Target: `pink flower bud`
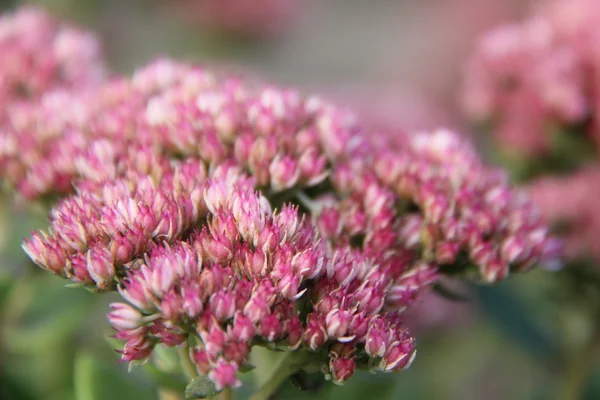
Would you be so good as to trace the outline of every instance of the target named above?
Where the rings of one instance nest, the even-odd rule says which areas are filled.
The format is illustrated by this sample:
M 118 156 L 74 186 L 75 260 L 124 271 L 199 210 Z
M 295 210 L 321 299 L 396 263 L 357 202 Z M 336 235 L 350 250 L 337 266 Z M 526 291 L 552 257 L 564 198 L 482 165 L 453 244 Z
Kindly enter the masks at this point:
M 260 322 L 269 312 L 269 305 L 266 299 L 262 298 L 259 296 L 252 296 L 244 308 L 244 315 L 248 317 L 255 324 Z
M 481 273 L 484 281 L 490 283 L 499 281 L 505 279 L 508 275 L 509 271 L 509 267 L 507 263 L 497 257 L 490 259 L 487 263 L 481 265 Z
M 264 317 L 259 321 L 258 332 L 262 337 L 271 342 L 279 338 L 282 334 L 283 330 L 283 326 L 277 315 L 271 314 Z
M 174 322 L 179 321 L 183 314 L 183 309 L 181 297 L 177 294 L 171 291 L 164 294 L 160 304 L 160 311 L 163 317 L 168 321 Z
M 269 171 L 271 178 L 271 186 L 274 190 L 279 191 L 291 188 L 296 184 L 300 176 L 300 171 L 297 165 L 297 161 L 288 156 L 276 156 L 270 164 Z
M 304 333 L 304 341 L 311 350 L 315 351 L 323 345 L 327 339 L 327 330 L 325 324 L 324 318 L 315 314 L 309 314 L 307 321 L 306 327 Z
M 215 324 L 210 328 L 209 332 L 204 331 L 200 332 L 200 335 L 204 344 L 204 346 L 208 356 L 208 358 L 211 362 L 217 359 L 217 357 L 221 354 L 228 339 L 226 333 L 218 326 Z
M 282 296 L 285 298 L 291 299 L 295 298 L 298 294 L 300 284 L 299 277 L 291 273 L 288 273 L 281 278 L 277 284 L 277 288 Z
M 300 174 L 300 179 L 308 186 L 313 186 L 318 184 L 325 180 L 330 173 L 326 170 L 327 164 L 327 160 L 325 156 L 319 153 L 317 149 L 313 147 L 306 149 L 300 156 L 298 160 L 298 167 Z
M 256 331 L 254 325 L 250 319 L 238 311 L 235 315 L 232 327 L 229 333 L 230 337 L 234 340 L 242 342 L 249 342 L 254 336 Z
M 320 213 L 317 218 L 317 225 L 321 233 L 325 238 L 332 239 L 336 238 L 340 233 L 342 228 L 340 216 L 340 212 L 336 208 L 330 207 L 325 207 Z
M 396 341 L 390 344 L 385 354 L 380 363 L 381 370 L 385 372 L 392 371 L 399 371 L 408 368 L 413 361 L 416 355 L 416 350 L 414 346 L 414 341 L 411 337 L 401 341 Z
M 140 310 L 149 311 L 154 308 L 153 301 L 153 296 L 149 287 L 141 274 L 132 274 L 124 281 L 122 281 L 122 285 L 118 286 L 118 290 L 121 296 Z
M 181 283 L 181 300 L 182 310 L 189 318 L 194 318 L 200 314 L 204 307 L 203 300 L 201 296 L 201 288 L 199 284 L 195 281 L 185 281 Z
M 211 366 L 209 362 L 207 353 L 203 348 L 198 348 L 193 351 L 193 360 L 196 367 L 197 371 L 201 374 L 207 375 L 211 370 Z
M 220 359 L 216 363 L 211 370 L 208 375 L 209 379 L 214 382 L 216 390 L 220 391 L 221 390 L 226 387 L 236 388 L 241 386 L 241 381 L 237 377 L 237 366 L 233 363 L 224 361 Z
M 369 327 L 365 342 L 365 350 L 369 356 L 377 358 L 383 357 L 386 352 L 388 342 L 389 338 L 389 334 L 384 322 L 380 319 L 373 319 Z
M 108 249 L 100 247 L 92 247 L 87 253 L 87 270 L 99 289 L 106 289 L 114 285 L 113 280 L 116 272 L 114 263 Z
M 333 309 L 326 315 L 325 322 L 327 329 L 327 334 L 329 337 L 336 338 L 341 341 L 348 332 L 348 328 L 350 324 L 352 314 L 349 311 L 337 309 Z
M 228 341 L 223 351 L 223 356 L 226 360 L 231 361 L 237 365 L 243 365 L 247 361 L 250 351 L 250 344 L 246 342 L 232 341 Z
M 143 325 L 141 313 L 132 307 L 123 303 L 111 303 L 110 306 L 112 310 L 108 315 L 108 319 L 111 326 L 118 331 L 125 330 L 133 330 Z
M 295 316 L 286 320 L 284 330 L 288 336 L 288 346 L 292 351 L 297 349 L 301 345 L 302 341 L 303 331 L 303 326 L 298 316 Z
M 436 245 L 436 261 L 440 264 L 452 264 L 455 260 L 460 250 L 460 244 L 452 242 L 441 242 Z
M 329 369 L 334 383 L 340 385 L 350 378 L 354 374 L 355 368 L 355 360 L 352 358 L 335 357 L 330 359 L 329 364 Z
M 527 257 L 527 253 L 522 239 L 515 236 L 511 236 L 504 241 L 501 247 L 500 252 L 502 259 L 509 263 L 519 262 L 519 260 Z
M 53 238 L 48 238 L 42 233 L 33 233 L 30 239 L 25 240 L 22 247 L 27 254 L 35 263 L 57 275 L 65 276 L 64 269 L 66 265 L 66 255 L 64 250 L 60 246 L 59 242 Z
M 234 298 L 230 292 L 222 290 L 213 294 L 209 301 L 211 311 L 214 317 L 219 321 L 224 321 L 228 319 L 233 317 L 235 310 L 235 305 Z

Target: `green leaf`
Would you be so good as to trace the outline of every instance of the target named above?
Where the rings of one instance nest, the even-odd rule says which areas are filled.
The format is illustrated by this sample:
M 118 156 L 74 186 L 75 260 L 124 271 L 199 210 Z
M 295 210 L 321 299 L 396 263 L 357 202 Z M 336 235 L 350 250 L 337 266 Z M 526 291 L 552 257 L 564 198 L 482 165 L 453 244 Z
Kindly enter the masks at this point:
M 558 348 L 546 332 L 541 329 L 534 321 L 533 315 L 523 306 L 518 298 L 511 292 L 509 284 L 505 283 L 493 287 L 483 286 L 474 286 L 480 306 L 489 320 L 499 331 L 533 355 L 540 357 L 549 357 L 554 354 L 558 354 Z
M 190 382 L 186 388 L 185 393 L 185 399 L 201 399 L 211 397 L 215 395 L 220 392 L 216 390 L 214 383 L 206 376 L 199 376 Z
M 254 370 L 256 367 L 253 365 L 249 363 L 244 363 L 246 364 L 242 364 L 239 368 L 239 372 L 244 373 Z

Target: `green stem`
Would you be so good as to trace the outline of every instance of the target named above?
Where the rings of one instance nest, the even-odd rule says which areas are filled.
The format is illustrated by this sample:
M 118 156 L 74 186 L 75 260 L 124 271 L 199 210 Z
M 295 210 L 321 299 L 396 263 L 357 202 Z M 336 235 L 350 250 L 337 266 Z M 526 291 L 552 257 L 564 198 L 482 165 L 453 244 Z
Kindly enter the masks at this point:
M 249 398 L 249 400 L 268 400 L 277 390 L 283 381 L 296 372 L 300 370 L 305 366 L 309 364 L 309 354 L 302 352 L 289 352 L 285 357 L 278 365 L 275 369 L 272 376 L 269 379 L 254 395 Z
M 172 390 L 174 389 L 163 388 L 159 388 L 158 392 L 158 396 L 159 400 L 182 400 L 182 396 L 179 392 Z
M 173 376 L 158 369 L 153 363 L 150 362 L 143 365 L 144 370 L 152 379 L 155 382 L 163 389 L 183 393 L 186 387 L 186 383 L 184 383 L 182 377 L 178 375 L 177 376 Z
M 223 390 L 221 393 L 220 392 L 217 398 L 220 400 L 232 400 L 232 389 L 228 387 L 224 389 Z
M 181 364 L 183 371 L 188 379 L 191 381 L 198 376 L 195 365 L 192 362 L 190 358 L 190 348 L 188 343 L 183 347 L 179 347 L 178 350 L 179 356 L 181 360 Z

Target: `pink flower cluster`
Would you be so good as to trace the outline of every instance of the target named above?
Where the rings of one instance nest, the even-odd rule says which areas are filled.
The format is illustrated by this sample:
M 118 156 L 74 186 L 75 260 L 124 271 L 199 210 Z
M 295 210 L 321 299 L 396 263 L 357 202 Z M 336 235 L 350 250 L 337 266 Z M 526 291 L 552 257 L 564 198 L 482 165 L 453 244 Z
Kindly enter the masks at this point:
M 600 35 L 597 27 L 600 22 L 600 3 L 594 0 L 553 0 L 541 4 L 534 14 L 523 22 L 500 27 L 483 36 L 466 67 L 463 100 L 465 110 L 472 119 L 492 124 L 497 141 L 506 149 L 522 155 L 543 155 L 552 151 L 552 130 L 567 131 L 574 127 L 584 132 L 581 136 L 600 147 L 600 126 L 598 120 L 600 103 L 597 95 L 600 83 L 597 77 L 600 70 L 600 52 L 597 45 Z
M 57 88 L 77 89 L 82 87 L 96 84 L 102 81 L 104 72 L 99 43 L 94 36 L 77 28 L 60 23 L 39 9 L 31 7 L 24 7 L 15 12 L 0 15 L 0 51 L 2 58 L 0 65 L 0 118 L 4 115 L 6 108 L 13 103 L 35 99 L 44 93 Z
M 583 169 L 568 176 L 553 176 L 543 177 L 529 184 L 528 189 L 532 198 L 540 208 L 543 218 L 549 224 L 555 225 L 565 243 L 565 255 L 570 259 L 579 259 L 592 256 L 594 260 L 600 260 L 600 244 L 597 239 L 600 232 L 600 215 L 596 201 L 600 195 L 600 168 L 596 166 L 591 168 Z M 565 194 L 568 194 L 568 201 L 565 201 Z
M 208 375 L 218 388 L 238 386 L 237 370 L 246 363 L 252 345 L 281 346 L 315 355 L 328 378 L 341 384 L 358 368 L 392 371 L 407 368 L 415 354 L 414 341 L 405 328 L 400 313 L 443 274 L 470 274 L 491 283 L 554 255 L 555 250 L 528 199 L 511 190 L 503 173 L 485 166 L 470 145 L 454 133 L 443 130 L 407 137 L 394 150 L 372 148 L 366 139 L 369 134 L 350 112 L 316 97 L 303 97 L 293 90 L 246 84 L 236 77 L 221 78 L 201 69 L 163 60 L 137 71 L 130 79 L 120 77 L 91 90 L 55 93 L 11 111 L 11 123 L 0 142 L 2 174 L 30 199 L 53 193 L 65 196 L 50 211 L 50 229 L 33 233 L 23 246 L 33 261 L 48 271 L 102 291 L 116 289 L 128 303 L 113 304 L 109 321 L 125 344 L 121 354 L 124 361 L 146 360 L 158 342 L 170 346 L 194 342 L 192 357 L 199 371 Z
M 245 364 L 253 344 L 274 342 L 295 351 L 302 346 L 315 352 L 325 349 L 329 359 L 327 372 L 335 382 L 343 382 L 353 374 L 356 363 L 367 365 L 365 360 L 356 360 L 358 353 L 365 353 L 370 359 L 370 366 L 385 371 L 398 370 L 408 366 L 414 354 L 414 342 L 399 322 L 395 311 L 385 312 L 386 300 L 393 300 L 396 285 L 402 285 L 402 279 L 394 278 L 393 272 L 376 266 L 359 252 L 345 247 L 331 253 L 317 236 L 313 226 L 299 215 L 296 207 L 286 205 L 280 212 L 271 212 L 268 200 L 254 190 L 249 180 L 230 174 L 227 178 L 212 179 L 206 188 L 205 201 L 210 211 L 206 226 L 175 246 L 159 246 L 149 253 L 139 267 L 131 270 L 121 283 L 119 291 L 134 307 L 123 304 L 114 304 L 109 319 L 118 332 L 117 337 L 126 340 L 122 358 L 128 361 L 146 358 L 156 343 L 162 342 L 172 346 L 183 342 L 190 333 L 200 338 L 201 344 L 191 352 L 200 373 L 208 374 L 218 388 L 240 385 L 235 373 L 238 367 Z M 158 319 L 149 322 L 143 315 L 157 315 Z
M 152 154 L 161 152 L 153 151 L 150 145 L 154 139 L 155 133 L 147 128 L 145 114 L 148 101 L 171 86 L 201 88 L 209 84 L 212 76 L 200 70 L 188 75 L 183 72 L 191 70 L 188 66 L 164 60 L 160 60 L 135 73 L 131 79 L 116 78 L 97 86 L 75 91 L 65 90 L 55 90 L 44 95 L 37 101 L 13 105 L 7 112 L 7 124 L 0 128 L 0 175 L 26 198 L 32 200 L 54 195 L 64 195 L 72 192 L 74 181 L 82 179 L 87 181 L 85 185 L 95 182 L 100 183 L 107 179 L 127 173 L 129 165 L 117 165 L 124 153 L 133 153 L 136 146 L 143 147 Z M 151 164 L 143 167 L 149 171 Z

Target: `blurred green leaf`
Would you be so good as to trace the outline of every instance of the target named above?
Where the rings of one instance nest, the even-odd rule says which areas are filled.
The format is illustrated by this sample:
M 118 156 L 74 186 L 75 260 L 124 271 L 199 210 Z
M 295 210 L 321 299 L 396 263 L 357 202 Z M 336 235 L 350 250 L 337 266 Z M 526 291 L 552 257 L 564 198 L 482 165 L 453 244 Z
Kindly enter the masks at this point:
M 558 348 L 556 344 L 552 342 L 549 336 L 534 323 L 535 318 L 529 315 L 518 299 L 506 288 L 507 283 L 494 286 L 476 286 L 475 288 L 480 306 L 489 320 L 497 327 L 499 331 L 521 346 L 525 350 L 538 357 L 551 357 L 558 354 Z
M 133 378 L 132 374 L 128 374 L 116 364 L 112 365 L 99 361 L 90 352 L 82 351 L 75 356 L 74 377 L 75 400 L 90 400 L 123 399 L 132 400 L 141 399 L 157 399 L 156 392 L 146 385 L 142 385 Z

